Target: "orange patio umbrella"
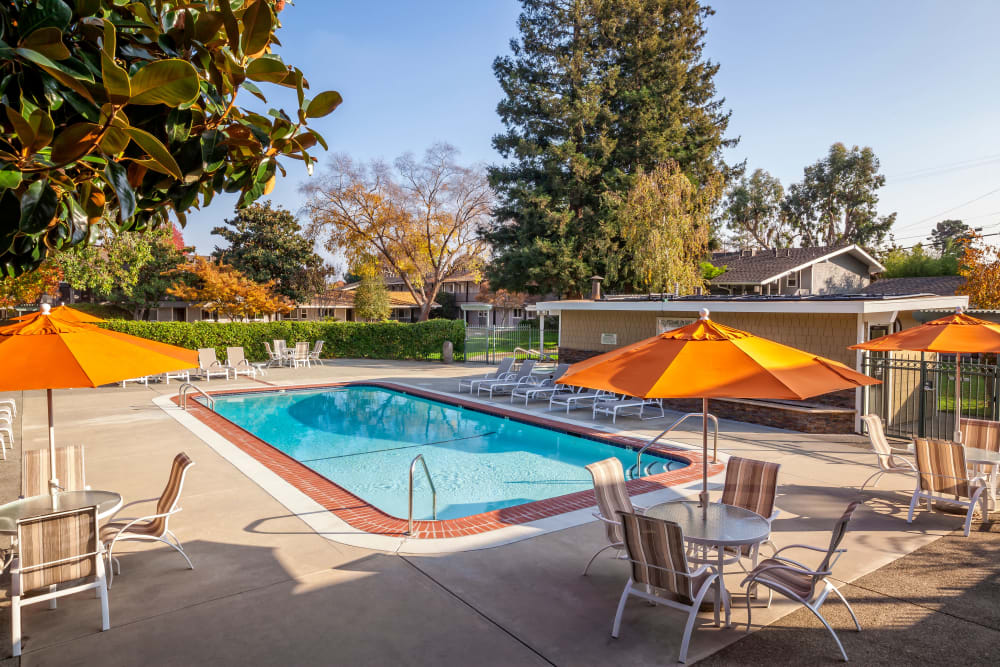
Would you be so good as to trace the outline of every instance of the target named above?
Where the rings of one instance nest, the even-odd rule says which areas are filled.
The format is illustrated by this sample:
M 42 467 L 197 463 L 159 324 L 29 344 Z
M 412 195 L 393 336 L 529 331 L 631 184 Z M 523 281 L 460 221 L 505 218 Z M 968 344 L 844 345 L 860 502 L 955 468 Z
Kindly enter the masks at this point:
M 1000 325 L 964 314 L 962 307 L 957 307 L 955 313 L 926 323 L 922 325 L 851 346 L 850 349 L 873 351 L 912 351 L 961 354 L 966 353 L 1000 353 Z M 955 379 L 955 408 L 956 412 L 954 434 L 955 442 L 961 442 L 960 422 L 961 412 L 961 358 L 957 355 Z
M 558 383 L 652 399 L 663 398 L 702 398 L 703 436 L 703 488 L 700 497 L 703 506 L 708 500 L 708 399 L 713 398 L 782 399 L 799 400 L 834 391 L 875 384 L 881 382 L 837 362 L 710 321 L 708 310 L 702 309 L 699 321 L 620 348 L 573 365 Z
M 50 316 L 57 317 L 65 321 L 76 323 L 100 323 L 105 321 L 105 320 L 65 305 L 60 305 L 49 310 Z M 12 318 L 13 320 L 24 321 L 33 318 L 42 311 L 37 311 L 34 313 L 29 313 Z
M 94 387 L 135 377 L 198 367 L 197 352 L 80 323 L 73 323 L 51 315 L 49 306 L 45 303 L 39 312 L 30 314 L 20 322 L 0 328 L 0 391 L 45 389 L 47 393 L 51 466 L 53 478 L 50 482 L 50 492 L 55 493 L 58 483 L 55 474 L 55 442 L 52 389 Z

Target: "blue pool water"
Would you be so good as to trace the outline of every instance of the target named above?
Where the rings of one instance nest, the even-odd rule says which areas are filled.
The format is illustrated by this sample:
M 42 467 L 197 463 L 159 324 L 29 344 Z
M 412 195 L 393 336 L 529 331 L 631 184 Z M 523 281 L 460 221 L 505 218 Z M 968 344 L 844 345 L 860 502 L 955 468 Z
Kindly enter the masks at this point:
M 592 480 L 584 465 L 610 457 L 617 457 L 627 470 L 635 461 L 635 452 L 572 435 L 382 388 L 363 386 L 352 386 L 327 390 L 274 392 L 216 397 L 215 409 L 219 414 L 390 515 L 403 518 L 407 517 L 409 463 L 419 454 L 423 454 L 437 489 L 438 519 L 457 518 L 592 488 Z M 415 487 L 414 518 L 431 519 L 431 500 L 429 487 L 418 465 Z M 659 462 L 668 469 L 683 467 L 687 463 L 665 458 Z

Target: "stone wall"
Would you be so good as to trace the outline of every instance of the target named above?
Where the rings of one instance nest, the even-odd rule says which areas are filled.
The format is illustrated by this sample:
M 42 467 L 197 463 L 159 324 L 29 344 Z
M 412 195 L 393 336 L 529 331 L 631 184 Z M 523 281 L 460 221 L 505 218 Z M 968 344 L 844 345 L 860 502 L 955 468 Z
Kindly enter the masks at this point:
M 818 406 L 793 408 L 776 403 L 722 399 L 714 399 L 709 402 L 709 412 L 717 417 L 781 428 L 805 433 L 824 434 L 847 434 L 855 432 L 855 411 Z M 671 399 L 663 401 L 665 407 L 682 412 L 701 412 L 701 403 L 700 399 Z

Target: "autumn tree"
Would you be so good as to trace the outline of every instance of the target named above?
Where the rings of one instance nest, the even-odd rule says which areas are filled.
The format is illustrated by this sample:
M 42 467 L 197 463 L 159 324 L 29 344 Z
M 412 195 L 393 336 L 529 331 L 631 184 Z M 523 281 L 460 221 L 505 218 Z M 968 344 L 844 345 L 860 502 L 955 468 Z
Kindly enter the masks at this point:
M 240 192 L 239 206 L 247 205 L 272 188 L 283 157 L 302 161 L 311 168 L 313 146 L 326 146 L 322 136 L 307 127 L 309 120 L 331 113 L 342 100 L 334 90 L 307 97 L 308 85 L 302 71 L 288 65 L 273 51 L 283 2 L 274 0 L 167 0 L 132 2 L 118 0 L 11 0 L 0 12 L 0 272 L 11 277 L 37 267 L 50 255 L 87 242 L 93 226 L 108 225 L 115 233 L 167 225 L 170 213 L 182 222 L 189 208 L 208 205 L 220 192 Z M 275 84 L 295 91 L 296 108 L 290 114 L 277 108 L 264 115 L 243 105 L 252 95 L 267 103 L 258 83 Z M 106 207 L 115 215 L 104 217 Z
M 676 285 L 688 294 L 704 284 L 700 264 L 707 252 L 714 203 L 718 201 L 722 178 L 718 175 L 707 184 L 697 185 L 672 161 L 647 172 L 642 170 L 638 173 L 633 187 L 624 196 L 612 193 L 606 197 L 613 214 L 608 224 L 613 226 L 613 234 L 621 239 L 621 251 L 607 258 L 607 277 L 617 284 L 652 292 L 672 291 Z
M 191 264 L 174 270 L 173 274 L 184 274 L 190 282 L 177 281 L 166 292 L 183 301 L 198 302 L 200 308 L 232 320 L 249 318 L 261 314 L 288 313 L 292 305 L 283 297 L 274 292 L 274 282 L 259 283 L 250 279 L 230 265 L 214 262 L 202 257 L 196 257 Z
M 507 290 L 502 288 L 495 290 L 490 289 L 487 283 L 483 283 L 477 295 L 477 301 L 491 304 L 496 312 L 501 312 L 502 316 L 497 323 L 500 326 L 508 325 L 507 319 L 510 315 L 511 309 L 522 308 L 526 305 L 527 294 Z
M 607 194 L 626 197 L 640 169 L 651 172 L 659 165 L 673 159 L 700 189 L 726 170 L 720 151 L 736 142 L 725 137 L 729 116 L 716 92 L 713 79 L 719 67 L 704 56 L 705 20 L 713 11 L 694 0 L 521 0 L 518 37 L 510 42 L 510 54 L 496 58 L 493 69 L 504 95 L 496 108 L 505 129 L 492 140 L 505 162 L 492 167 L 489 174 L 499 199 L 495 221 L 486 235 L 496 254 L 486 270 L 489 281 L 498 288 L 579 296 L 594 273 L 611 276 L 606 263 L 618 255 L 622 240 L 608 224 Z
M 282 207 L 273 208 L 270 201 L 264 201 L 238 210 L 235 217 L 224 221 L 224 225 L 213 228 L 212 233 L 228 242 L 228 247 L 215 246 L 214 257 L 231 265 L 250 278 L 259 282 L 275 281 L 277 292 L 295 301 L 307 300 L 324 290 L 329 270 L 322 259 L 314 250 L 314 242 L 303 235 L 301 226 L 293 214 Z
M 420 160 L 409 154 L 401 156 L 391 166 L 381 161 L 357 163 L 345 155 L 334 156 L 327 173 L 303 187 L 308 197 L 306 205 L 311 221 L 308 227 L 310 237 L 322 241 L 329 251 L 346 253 L 353 267 L 372 264 L 399 277 L 420 308 L 419 320 L 426 320 L 444 280 L 480 266 L 487 246 L 478 231 L 490 218 L 493 196 L 483 168 L 460 165 L 456 160 L 457 150 L 448 144 L 434 144 Z
M 354 291 L 354 314 L 357 320 L 364 321 L 380 321 L 388 319 L 391 314 L 391 304 L 388 290 L 382 277 L 371 272 L 362 278 L 359 285 Z
M 983 241 L 983 237 L 974 232 L 970 232 L 968 239 L 963 241 L 963 252 L 959 273 L 966 281 L 956 292 L 968 296 L 972 307 L 983 309 L 1000 309 L 1000 247 L 989 245 Z
M 895 213 L 879 217 L 877 206 L 879 200 L 878 191 L 885 183 L 885 178 L 879 171 L 881 164 L 871 148 L 854 146 L 849 149 L 839 141 L 831 146 L 826 157 L 805 168 L 803 180 L 789 187 L 782 206 L 783 212 L 804 246 L 849 244 L 853 243 L 868 246 L 878 245 L 885 239 L 896 217 Z
M 61 268 L 51 260 L 44 263 L 36 270 L 0 280 L 0 310 L 4 311 L 25 304 L 35 304 L 44 296 L 55 296 L 58 292 L 58 287 L 63 277 Z
M 784 195 L 784 189 L 778 179 L 762 169 L 758 169 L 748 176 L 744 176 L 730 187 L 726 193 L 723 205 L 723 215 L 734 239 L 740 247 L 769 249 L 789 246 L 793 238 L 793 232 L 782 213 L 781 206 Z

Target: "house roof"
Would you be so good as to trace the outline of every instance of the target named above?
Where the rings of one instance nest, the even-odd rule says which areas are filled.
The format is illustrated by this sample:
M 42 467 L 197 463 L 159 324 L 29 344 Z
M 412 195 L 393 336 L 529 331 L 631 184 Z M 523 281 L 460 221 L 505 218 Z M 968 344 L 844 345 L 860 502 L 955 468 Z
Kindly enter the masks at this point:
M 857 245 L 845 245 L 843 246 L 822 246 L 734 252 L 721 252 L 713 253 L 712 262 L 716 267 L 726 267 L 726 272 L 709 281 L 714 285 L 727 284 L 750 284 L 757 285 L 772 282 L 790 273 L 843 254 L 850 254 L 868 265 L 870 272 L 885 270 L 883 266 L 868 253 Z
M 306 302 L 296 303 L 294 307 L 303 308 L 328 308 L 333 307 L 350 308 L 354 307 L 355 292 L 341 289 L 335 289 L 316 296 Z M 389 291 L 390 305 L 395 308 L 415 308 L 419 307 L 412 295 L 408 292 Z
M 965 282 L 965 278 L 958 276 L 935 276 L 931 277 L 906 277 L 878 279 L 859 292 L 869 295 L 891 296 L 896 295 L 930 294 L 942 296 L 954 296 L 956 292 Z

